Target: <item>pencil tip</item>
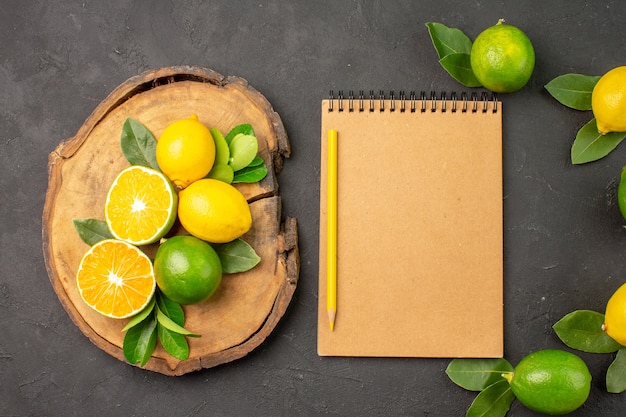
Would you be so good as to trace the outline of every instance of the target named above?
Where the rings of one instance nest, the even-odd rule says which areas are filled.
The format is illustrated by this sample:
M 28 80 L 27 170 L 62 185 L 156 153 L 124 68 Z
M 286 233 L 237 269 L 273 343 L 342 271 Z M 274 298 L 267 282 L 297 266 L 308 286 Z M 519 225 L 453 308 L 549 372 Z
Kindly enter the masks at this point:
M 330 329 L 331 332 L 334 331 L 334 324 L 336 315 L 336 311 L 332 308 L 328 310 L 328 315 L 329 319 Z
M 333 332 L 334 330 L 334 322 L 330 322 L 330 331 Z

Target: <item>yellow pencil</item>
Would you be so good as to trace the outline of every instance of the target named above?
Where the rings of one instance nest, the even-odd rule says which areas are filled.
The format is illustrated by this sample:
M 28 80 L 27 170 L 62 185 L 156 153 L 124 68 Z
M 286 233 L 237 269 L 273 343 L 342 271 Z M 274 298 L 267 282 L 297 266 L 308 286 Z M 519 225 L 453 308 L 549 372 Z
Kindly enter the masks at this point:
M 337 141 L 337 130 L 331 129 L 328 133 L 328 145 L 327 150 L 328 160 L 327 191 L 328 195 L 327 202 L 327 309 L 331 331 L 333 331 L 337 309 L 336 300 L 337 270 L 336 272 L 337 226 L 337 150 L 338 146 Z

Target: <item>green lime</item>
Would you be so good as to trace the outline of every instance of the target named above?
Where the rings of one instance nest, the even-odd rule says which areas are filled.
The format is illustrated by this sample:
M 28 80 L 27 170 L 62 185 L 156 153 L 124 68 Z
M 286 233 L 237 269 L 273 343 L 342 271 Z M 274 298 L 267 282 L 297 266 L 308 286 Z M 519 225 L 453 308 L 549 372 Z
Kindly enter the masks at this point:
M 494 92 L 505 93 L 516 91 L 526 85 L 532 74 L 535 62 L 535 53 L 531 42 L 524 32 L 518 28 L 507 24 L 501 19 L 496 25 L 488 28 L 478 35 L 472 45 L 470 57 L 471 68 L 478 81 L 486 88 Z
M 509 381 L 512 390 L 518 400 L 528 408 L 537 412 L 550 415 L 561 415 L 569 413 L 583 405 L 589 395 L 592 378 L 584 361 L 576 355 L 563 350 L 547 349 L 532 353 L 522 359 L 512 373 L 506 373 L 502 375 Z
M 220 285 L 222 277 L 222 268 L 220 259 L 216 252 L 208 243 L 193 236 L 182 235 L 170 238 L 160 245 L 155 256 L 154 265 L 154 271 L 158 287 L 171 300 L 180 304 L 192 304 L 200 302 L 210 297 Z

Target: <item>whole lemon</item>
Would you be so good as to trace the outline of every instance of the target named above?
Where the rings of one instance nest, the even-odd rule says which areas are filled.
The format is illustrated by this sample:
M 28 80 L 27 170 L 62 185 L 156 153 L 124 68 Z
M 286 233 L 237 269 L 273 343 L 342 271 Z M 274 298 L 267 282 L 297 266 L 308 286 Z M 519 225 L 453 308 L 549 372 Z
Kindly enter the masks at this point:
M 626 345 L 626 283 L 619 288 L 615 292 L 608 301 L 605 312 L 605 319 L 603 329 L 609 336 L 622 345 Z
M 498 23 L 480 33 L 473 43 L 470 54 L 470 62 L 473 73 L 479 82 L 486 88 L 493 92 L 506 93 L 515 91 L 523 87 L 529 80 L 533 72 L 535 61 L 535 53 L 531 42 L 524 32 L 515 26 L 504 24 L 501 18 Z
M 232 185 L 213 179 L 203 179 L 193 183 L 179 193 L 178 217 L 183 227 L 191 234 L 206 241 L 214 243 L 224 243 L 232 241 L 249 231 L 252 223 L 252 218 L 249 206 L 243 194 Z
M 168 239 L 158 247 L 154 261 L 154 273 L 157 284 L 162 292 L 173 301 L 180 304 L 194 304 L 205 300 L 215 293 L 222 280 L 222 267 L 219 257 L 213 248 L 206 242 L 192 236 L 180 235 Z
M 502 374 L 509 382 L 511 388 L 517 399 L 528 408 L 539 413 L 554 415 L 561 415 L 569 413 L 581 407 L 587 399 L 591 388 L 591 375 L 584 361 L 576 355 L 566 351 L 555 349 L 546 349 L 529 354 L 520 361 L 512 373 Z
M 613 69 L 604 74 L 595 85 L 592 94 L 592 110 L 595 116 L 599 133 L 604 134 L 612 132 L 626 132 L 626 66 L 621 66 Z
M 195 114 L 188 118 L 175 121 L 167 126 L 159 137 L 156 147 L 156 157 L 160 170 L 179 188 L 184 188 L 193 182 L 206 176 L 213 166 L 215 158 L 215 144 L 209 129 L 199 121 Z

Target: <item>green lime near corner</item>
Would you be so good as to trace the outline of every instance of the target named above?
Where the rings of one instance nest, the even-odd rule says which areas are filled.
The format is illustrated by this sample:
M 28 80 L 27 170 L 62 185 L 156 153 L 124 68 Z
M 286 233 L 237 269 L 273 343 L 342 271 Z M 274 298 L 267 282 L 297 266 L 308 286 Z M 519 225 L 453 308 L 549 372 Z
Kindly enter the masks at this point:
M 206 242 L 193 236 L 183 235 L 170 238 L 160 245 L 156 253 L 154 261 L 154 272 L 158 287 L 168 298 L 177 303 L 185 305 L 198 303 L 205 300 L 215 293 L 222 281 L 222 267 L 219 257 L 213 248 Z
M 588 398 L 591 386 L 591 375 L 584 361 L 575 354 L 563 350 L 553 349 L 546 349 L 529 354 L 521 360 L 512 372 L 503 373 L 503 377 L 509 382 L 511 389 L 519 401 L 528 408 L 537 412 L 550 415 L 562 415 L 567 414 L 581 407 Z
M 510 93 L 518 90 L 527 84 L 533 72 L 535 63 L 535 54 L 533 46 L 530 40 L 523 31 L 514 26 L 506 24 L 502 18 L 497 24 L 486 29 L 478 35 L 471 46 L 470 59 L 471 67 L 475 77 L 485 88 L 497 93 Z

